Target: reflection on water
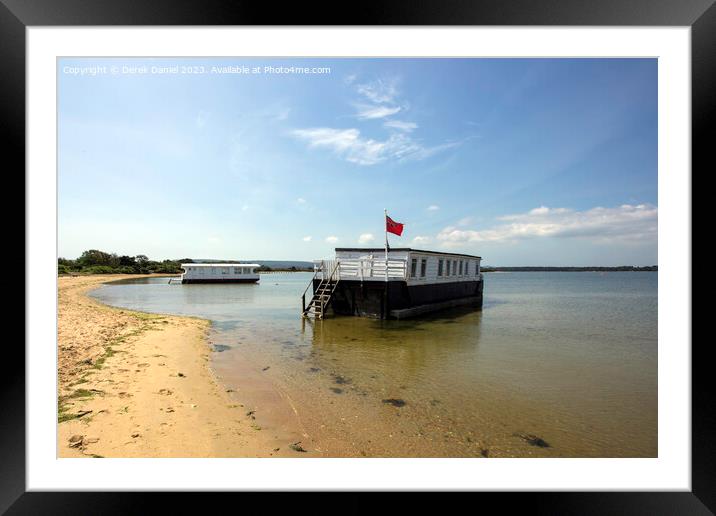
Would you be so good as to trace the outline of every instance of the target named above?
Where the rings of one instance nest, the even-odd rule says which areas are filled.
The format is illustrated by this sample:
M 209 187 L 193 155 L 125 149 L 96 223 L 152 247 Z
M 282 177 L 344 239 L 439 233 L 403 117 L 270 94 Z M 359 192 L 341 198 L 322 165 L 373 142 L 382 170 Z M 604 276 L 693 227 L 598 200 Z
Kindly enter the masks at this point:
M 311 276 L 303 273 L 263 275 L 258 285 L 170 285 L 158 278 L 105 285 L 93 294 L 109 304 L 147 311 L 201 316 L 212 320 L 213 367 L 228 386 L 239 388 L 247 375 L 257 372 L 275 386 L 296 410 L 306 431 L 326 455 L 381 456 L 657 456 L 657 273 L 519 273 L 486 275 L 484 311 L 462 307 L 414 320 L 384 321 L 354 317 L 337 317 L 319 321 L 300 319 L 300 295 Z M 261 393 L 244 392 L 244 396 L 260 401 Z

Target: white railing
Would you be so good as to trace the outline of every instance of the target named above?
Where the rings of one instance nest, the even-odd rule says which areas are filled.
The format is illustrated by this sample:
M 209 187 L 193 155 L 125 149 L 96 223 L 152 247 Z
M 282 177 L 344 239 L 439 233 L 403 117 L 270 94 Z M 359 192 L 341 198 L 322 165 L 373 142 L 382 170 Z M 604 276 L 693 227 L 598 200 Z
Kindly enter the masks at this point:
M 327 277 L 334 268 L 337 262 L 338 266 L 337 274 L 339 279 L 366 281 L 384 281 L 386 277 L 386 260 L 382 258 L 348 259 L 343 259 L 337 260 L 323 260 L 314 262 L 314 268 L 319 278 L 323 279 Z M 395 259 L 389 258 L 387 262 L 387 274 L 388 280 L 407 280 L 407 260 Z

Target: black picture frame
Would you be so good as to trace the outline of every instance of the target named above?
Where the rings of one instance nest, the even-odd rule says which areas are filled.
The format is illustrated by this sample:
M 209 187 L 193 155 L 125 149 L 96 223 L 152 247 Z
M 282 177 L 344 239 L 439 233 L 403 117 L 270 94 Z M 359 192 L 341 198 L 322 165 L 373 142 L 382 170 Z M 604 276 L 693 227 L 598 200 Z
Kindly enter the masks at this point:
M 407 3 L 394 0 L 357 5 L 285 2 L 278 4 L 240 0 L 154 0 L 143 2 L 131 0 L 0 0 L 0 79 L 1 133 L 5 156 L 25 169 L 25 29 L 32 26 L 139 25 L 448 25 L 691 26 L 692 120 L 692 169 L 705 174 L 716 169 L 707 136 L 714 125 L 716 98 L 716 7 L 713 0 L 559 0 L 424 1 Z M 484 494 L 480 496 L 497 499 L 503 511 L 519 506 L 529 507 L 531 513 L 628 514 L 713 514 L 716 510 L 716 436 L 711 366 L 707 356 L 710 342 L 706 339 L 692 345 L 692 492 Z M 27 493 L 25 487 L 25 359 L 23 349 L 15 349 L 7 363 L 11 364 L 0 377 L 2 401 L 0 417 L 2 431 L 0 470 L 0 512 L 11 514 L 66 514 L 143 512 L 149 495 L 121 493 Z M 194 504 L 203 504 L 195 495 L 176 493 L 162 499 L 163 508 L 180 507 L 179 513 L 187 512 Z M 352 512 L 370 507 L 372 502 L 355 496 L 343 508 Z M 266 509 L 254 498 L 242 494 L 241 510 Z M 391 505 L 381 501 L 384 509 Z

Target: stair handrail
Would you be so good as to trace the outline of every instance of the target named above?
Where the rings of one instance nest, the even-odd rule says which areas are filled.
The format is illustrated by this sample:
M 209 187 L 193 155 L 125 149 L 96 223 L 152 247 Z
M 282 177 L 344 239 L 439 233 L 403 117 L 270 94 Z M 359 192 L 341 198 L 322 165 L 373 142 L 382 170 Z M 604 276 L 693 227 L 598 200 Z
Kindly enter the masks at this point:
M 340 264 L 340 260 L 336 260 L 335 264 L 326 281 L 329 286 L 331 282 L 335 273 L 338 269 Z M 325 314 L 325 309 L 326 301 L 323 296 L 320 297 L 321 311 L 321 319 Z M 335 288 L 335 284 L 332 291 L 331 289 L 331 293 L 329 296 L 329 300 Z M 336 284 L 340 278 L 340 276 L 336 281 Z
M 314 274 L 312 278 L 306 287 L 302 295 L 302 313 L 305 313 L 306 309 L 305 302 L 305 296 L 308 289 L 308 288 L 312 286 L 316 277 L 317 277 L 318 271 L 319 270 L 314 270 Z

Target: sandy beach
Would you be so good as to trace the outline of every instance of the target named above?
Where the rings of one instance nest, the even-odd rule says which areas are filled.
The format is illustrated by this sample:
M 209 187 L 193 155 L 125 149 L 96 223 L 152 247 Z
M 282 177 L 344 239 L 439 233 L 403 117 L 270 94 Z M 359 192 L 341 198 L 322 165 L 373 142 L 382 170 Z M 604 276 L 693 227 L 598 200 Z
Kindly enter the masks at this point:
M 299 446 L 290 446 L 301 439 L 300 433 L 261 427 L 252 412 L 255 407 L 245 407 L 237 395 L 222 387 L 209 367 L 208 321 L 196 318 L 149 314 L 106 306 L 86 294 L 107 281 L 135 277 L 130 275 L 58 277 L 58 457 L 278 457 L 317 456 L 315 451 L 302 452 Z

